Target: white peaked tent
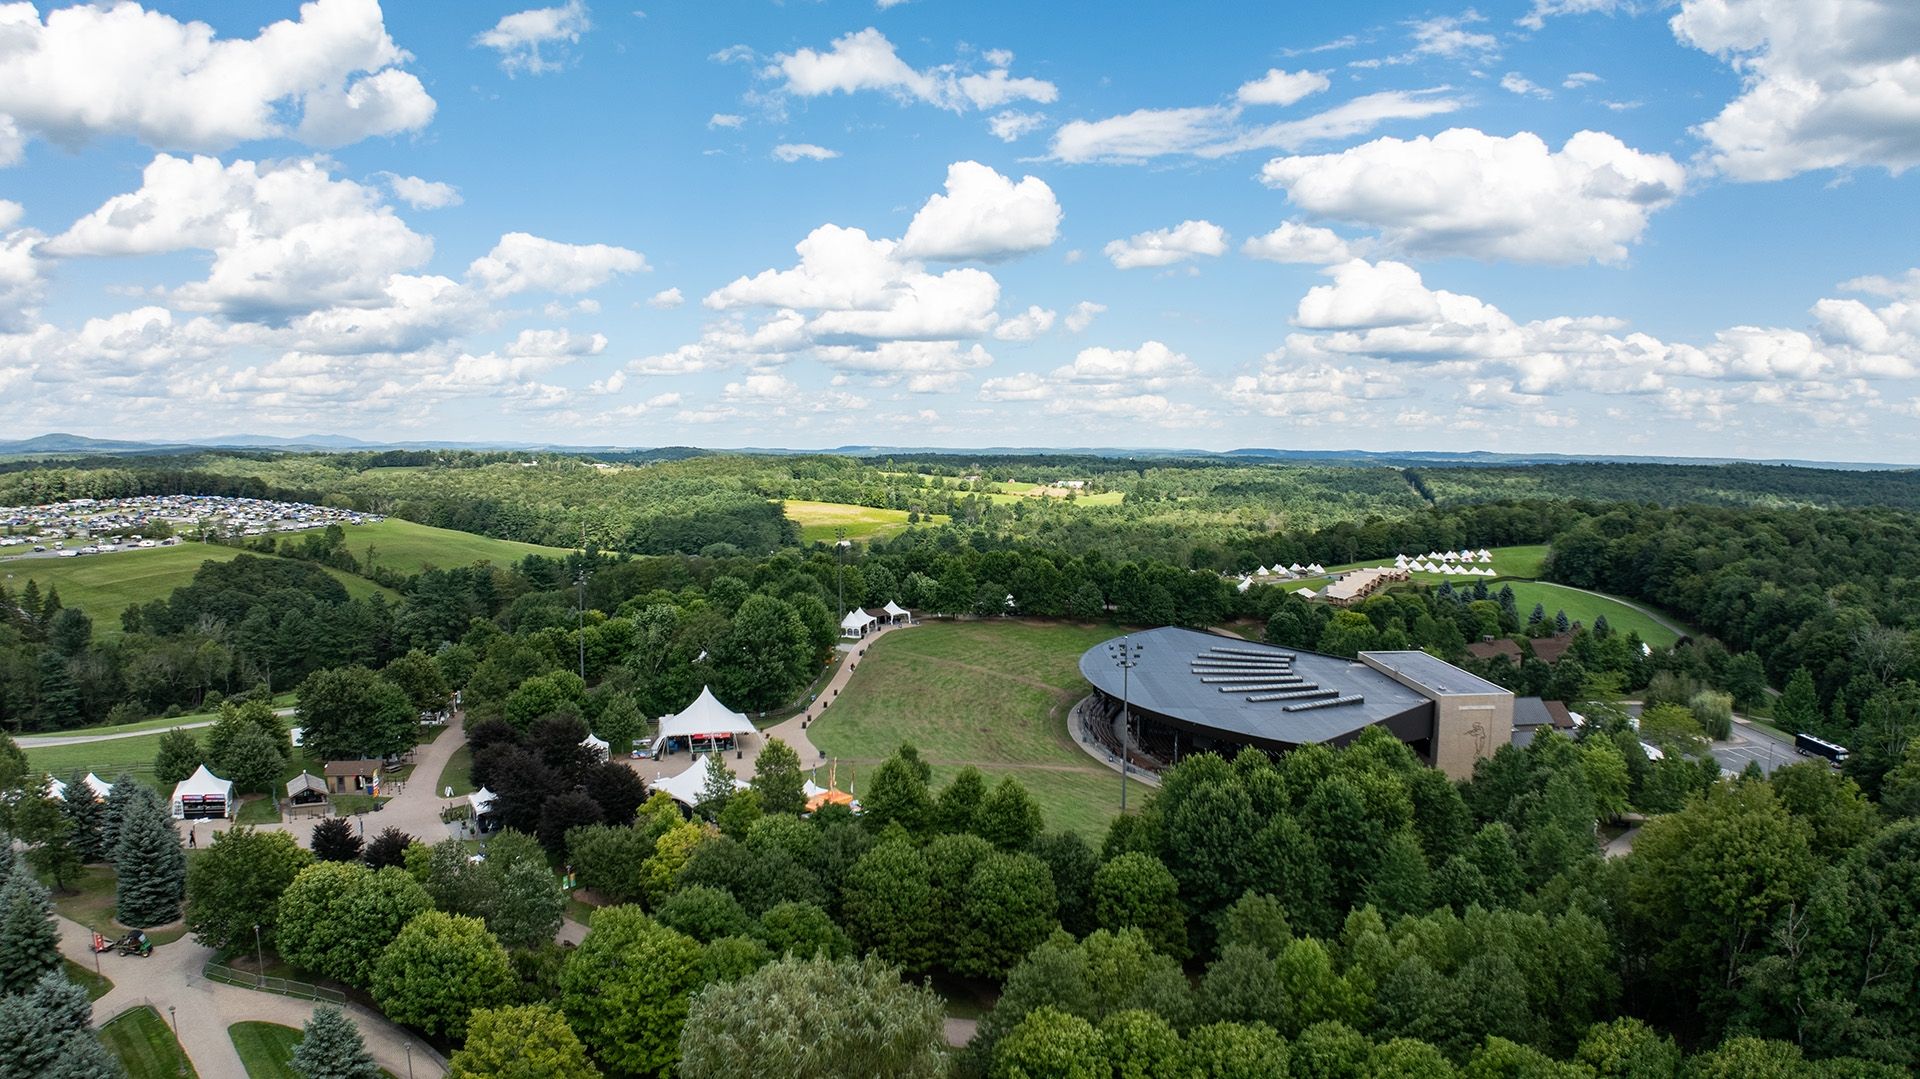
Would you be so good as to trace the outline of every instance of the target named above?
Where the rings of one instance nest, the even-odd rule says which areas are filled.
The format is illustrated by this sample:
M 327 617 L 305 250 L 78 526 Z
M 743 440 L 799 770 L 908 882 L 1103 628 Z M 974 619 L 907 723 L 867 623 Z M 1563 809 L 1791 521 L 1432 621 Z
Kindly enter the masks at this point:
M 1323 566 L 1317 562 L 1311 564 L 1307 567 L 1305 572 L 1312 574 L 1323 574 L 1326 572 Z
M 602 761 L 607 760 L 610 753 L 610 743 L 590 733 L 581 741 L 581 746 L 590 750 Z
M 877 622 L 876 618 L 861 608 L 857 608 L 844 616 L 840 624 L 843 637 L 856 639 L 863 636 L 872 629 Z
M 232 796 L 232 783 L 216 776 L 203 764 L 190 776 L 175 786 L 171 802 L 171 816 L 176 820 L 232 817 L 237 807 Z
M 718 737 L 724 735 L 742 736 L 755 733 L 755 728 L 746 715 L 730 710 L 716 698 L 709 687 L 703 687 L 699 696 L 684 711 L 661 718 L 659 732 L 662 739 L 671 738 Z
M 1256 570 L 1256 574 L 1263 577 L 1271 575 L 1269 569 L 1263 565 Z
M 96 774 L 89 772 L 85 777 L 85 782 L 92 790 L 97 800 L 104 802 L 111 795 L 112 786 L 99 778 Z M 50 777 L 49 785 L 50 795 L 53 799 L 64 801 L 68 784 L 59 779 Z
M 697 806 L 705 788 L 708 765 L 706 759 L 697 759 L 685 770 L 677 775 L 659 778 L 651 784 L 653 789 L 665 791 L 678 802 L 691 808 Z M 735 789 L 746 789 L 750 784 L 736 775 L 733 782 Z
M 882 613 L 886 615 L 890 622 L 897 622 L 903 618 L 911 625 L 911 614 L 909 610 L 900 606 L 894 601 L 890 600 L 885 606 Z
M 484 815 L 491 811 L 497 795 L 487 788 L 483 788 L 468 795 L 467 799 L 476 817 Z
M 1241 577 L 1236 586 L 1236 590 L 1241 593 L 1249 591 L 1253 580 L 1249 577 Z
M 1485 563 L 1494 560 L 1490 550 L 1483 548 L 1478 553 L 1478 561 Z

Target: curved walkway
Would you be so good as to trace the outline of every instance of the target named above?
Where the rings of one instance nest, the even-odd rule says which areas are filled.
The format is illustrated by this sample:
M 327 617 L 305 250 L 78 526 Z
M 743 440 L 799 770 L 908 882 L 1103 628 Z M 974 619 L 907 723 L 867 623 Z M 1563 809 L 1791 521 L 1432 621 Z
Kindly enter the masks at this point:
M 101 1025 L 130 1008 L 150 1004 L 163 1020 L 177 1024 L 180 1043 L 199 1074 L 205 1077 L 239 1077 L 247 1074 L 227 1032 L 230 1025 L 245 1021 L 266 1021 L 300 1029 L 317 1007 L 316 1003 L 206 980 L 202 972 L 214 952 L 185 936 L 177 942 L 156 947 L 148 958 L 106 954 L 97 957 L 101 973 L 114 982 L 112 990 L 93 1003 L 94 1024 Z M 379 1065 L 395 1076 L 407 1076 L 409 1055 L 415 1079 L 434 1079 L 445 1074 L 445 1060 L 432 1048 L 378 1014 L 352 1003 L 343 1008 L 354 1020 Z M 86 969 L 94 969 L 96 958 L 90 951 L 91 930 L 62 916 L 59 920 L 62 954 Z

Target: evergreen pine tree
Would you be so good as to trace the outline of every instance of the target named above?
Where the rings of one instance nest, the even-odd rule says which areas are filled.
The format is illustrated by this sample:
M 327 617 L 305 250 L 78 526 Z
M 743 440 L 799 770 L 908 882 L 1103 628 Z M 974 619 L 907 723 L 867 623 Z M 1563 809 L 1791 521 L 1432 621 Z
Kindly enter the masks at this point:
M 43 630 L 50 626 L 56 614 L 64 608 L 59 596 L 57 585 L 49 587 L 41 607 L 39 618 L 39 623 Z
M 1606 639 L 1612 635 L 1612 629 L 1605 615 L 1597 615 L 1591 628 L 1597 639 Z
M 4 887 L 0 889 L 0 994 L 12 995 L 27 992 L 47 973 L 60 970 L 61 959 L 58 949 L 58 933 L 45 890 L 32 876 L 16 863 Z
M 18 608 L 28 630 L 37 632 L 41 626 L 39 621 L 42 598 L 36 579 L 29 578 L 20 595 Z
M 102 861 L 104 857 L 102 827 L 105 815 L 105 807 L 95 793 L 84 770 L 76 770 L 68 780 L 63 810 L 71 825 L 69 839 L 81 862 L 90 863 Z
M 295 1048 L 291 1062 L 295 1071 L 309 1079 L 378 1079 L 381 1073 L 371 1056 L 357 1027 L 338 1007 L 322 1004 L 304 1026 L 302 1039 Z
M 103 855 L 109 862 L 115 858 L 120 828 L 128 803 L 137 796 L 141 785 L 135 780 L 130 772 L 122 771 L 114 782 L 104 805 L 101 823 L 101 844 Z
M 1487 600 L 1490 596 L 1490 592 L 1484 579 L 1479 579 L 1474 582 L 1472 589 L 1472 598 L 1474 601 Z
M 701 814 L 710 820 L 716 818 L 734 792 L 734 775 L 725 763 L 722 754 L 717 752 L 709 755 L 706 768 L 704 782 L 698 802 L 698 808 Z
M 118 869 L 116 918 L 125 925 L 142 928 L 168 923 L 180 917 L 185 887 L 185 853 L 178 833 L 163 802 L 149 789 L 142 787 L 126 807 L 121 823 L 114 860 Z
M 1803 666 L 1794 671 L 1773 709 L 1777 725 L 1790 734 L 1811 731 L 1816 724 L 1819 716 L 1817 690 L 1810 670 Z
M 1569 618 L 1564 609 L 1556 610 L 1554 620 L 1555 632 L 1558 634 L 1564 634 L 1569 632 L 1571 628 L 1571 623 Z
M 27 992 L 0 999 L 0 1079 L 122 1079 L 125 1074 L 117 1060 L 110 1056 L 91 1031 L 91 1005 L 84 991 L 67 980 L 61 972 L 49 972 Z
M 1533 608 L 1527 620 L 1527 626 L 1530 628 L 1543 623 L 1546 619 L 1543 603 L 1537 602 Z
M 351 862 L 359 860 L 363 847 L 363 840 L 355 834 L 352 825 L 344 818 L 335 817 L 321 820 L 312 828 L 311 847 L 318 861 Z
M 38 720 L 43 728 L 64 729 L 78 725 L 82 718 L 79 691 L 70 674 L 67 661 L 49 648 L 41 652 L 37 661 L 38 684 Z

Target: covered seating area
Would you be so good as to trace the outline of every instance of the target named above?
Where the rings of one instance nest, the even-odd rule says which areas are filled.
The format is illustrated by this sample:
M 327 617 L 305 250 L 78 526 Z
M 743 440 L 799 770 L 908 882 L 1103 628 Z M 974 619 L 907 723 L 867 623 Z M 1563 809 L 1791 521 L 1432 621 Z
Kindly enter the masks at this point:
M 214 775 L 203 763 L 187 778 L 175 786 L 171 801 L 171 817 L 176 820 L 222 819 L 232 817 L 238 808 L 232 795 L 232 783 Z
M 897 602 L 890 600 L 883 609 L 883 613 L 886 617 L 889 624 L 904 624 L 909 625 L 913 624 L 911 613 L 908 609 L 901 607 Z
M 700 695 L 682 711 L 662 718 L 659 724 L 660 755 L 664 756 L 682 748 L 694 754 L 709 752 L 721 752 L 737 748 L 742 737 L 756 733 L 756 728 L 745 714 L 729 709 L 717 699 L 709 687 L 703 687 Z

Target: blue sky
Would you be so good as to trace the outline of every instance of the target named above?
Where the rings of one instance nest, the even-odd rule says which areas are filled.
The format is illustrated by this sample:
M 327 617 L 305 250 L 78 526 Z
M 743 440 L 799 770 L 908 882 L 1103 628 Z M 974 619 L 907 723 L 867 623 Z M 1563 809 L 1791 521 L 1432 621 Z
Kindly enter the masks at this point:
M 237 432 L 613 444 L 1465 448 L 1920 461 L 1920 7 L 1900 0 L 1511 0 L 1473 5 L 1011 5 L 953 0 L 528 7 L 321 0 L 308 4 L 0 5 L 0 432 L 169 437 Z

